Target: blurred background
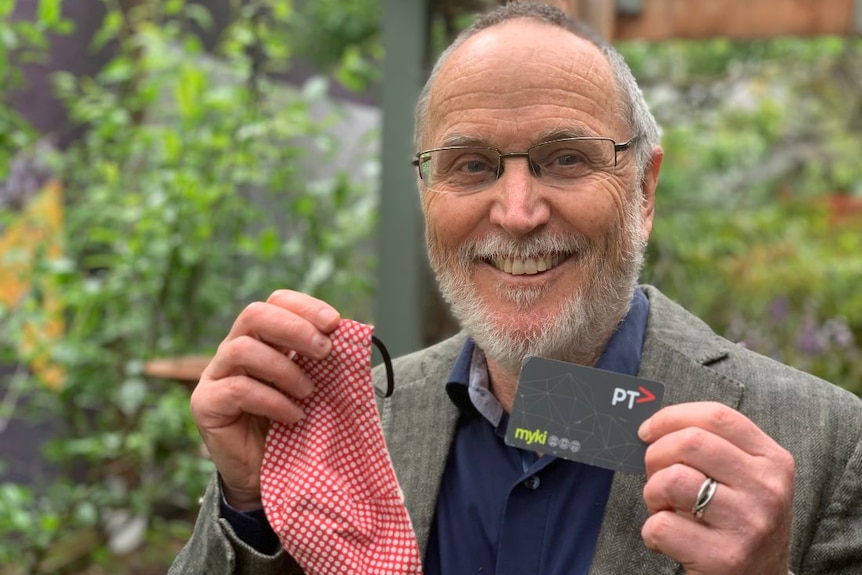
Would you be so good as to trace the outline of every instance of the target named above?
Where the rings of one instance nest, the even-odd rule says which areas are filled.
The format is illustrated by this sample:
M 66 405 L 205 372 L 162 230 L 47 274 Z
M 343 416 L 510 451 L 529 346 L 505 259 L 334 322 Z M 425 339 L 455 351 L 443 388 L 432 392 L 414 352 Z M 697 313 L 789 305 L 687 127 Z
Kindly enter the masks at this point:
M 371 323 L 394 354 L 445 338 L 456 328 L 441 303 L 426 264 L 412 158 L 412 109 L 434 56 L 492 0 L 0 0 L 0 575 L 163 574 L 194 525 L 197 502 L 212 470 L 188 411 L 189 389 L 242 306 L 284 286 L 327 299 L 348 317 Z M 551 2 L 592 24 L 625 54 L 663 128 L 665 156 L 657 198 L 657 217 L 642 280 L 658 286 L 731 340 L 862 394 L 862 1 L 706 0 L 559 0 Z

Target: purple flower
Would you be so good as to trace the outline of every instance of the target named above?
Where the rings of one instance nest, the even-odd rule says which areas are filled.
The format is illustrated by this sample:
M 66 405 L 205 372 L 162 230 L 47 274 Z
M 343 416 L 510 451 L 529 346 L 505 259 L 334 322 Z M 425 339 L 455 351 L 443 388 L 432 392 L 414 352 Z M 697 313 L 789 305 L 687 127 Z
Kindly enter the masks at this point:
M 824 344 L 823 337 L 818 328 L 817 322 L 812 316 L 806 317 L 802 327 L 797 335 L 796 341 L 797 347 L 802 353 L 810 355 L 820 355 L 824 350 Z
M 783 324 L 788 318 L 790 310 L 790 304 L 787 298 L 783 297 L 776 297 L 771 303 L 769 308 L 771 320 L 777 324 Z

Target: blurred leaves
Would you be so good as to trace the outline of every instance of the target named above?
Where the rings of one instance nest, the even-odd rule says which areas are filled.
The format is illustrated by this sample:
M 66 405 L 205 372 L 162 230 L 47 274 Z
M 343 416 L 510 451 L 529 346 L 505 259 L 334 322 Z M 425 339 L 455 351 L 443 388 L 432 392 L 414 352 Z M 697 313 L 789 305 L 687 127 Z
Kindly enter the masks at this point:
M 862 107 L 862 40 L 826 37 L 813 39 L 781 39 L 741 43 L 721 39 L 698 42 L 674 41 L 653 45 L 633 43 L 622 46 L 663 127 L 664 160 L 657 197 L 657 220 L 652 234 L 644 277 L 696 313 L 730 339 L 862 394 L 862 249 Z
M 212 352 L 241 306 L 282 286 L 305 290 L 334 304 L 347 317 L 370 321 L 373 256 L 369 241 L 375 221 L 376 197 L 353 176 L 374 170 L 375 159 L 353 149 L 349 172 L 310 177 L 340 146 L 324 129 L 339 118 L 314 116 L 312 106 L 326 98 L 329 81 L 318 76 L 296 91 L 272 81 L 298 54 L 323 67 L 344 85 L 358 90 L 378 82 L 382 53 L 378 27 L 381 8 L 376 0 L 306 2 L 300 12 L 287 0 L 233 2 L 233 22 L 220 34 L 214 55 L 206 54 L 192 29 L 212 27 L 213 17 L 199 4 L 170 0 L 143 0 L 124 13 L 112 1 L 93 47 L 117 46 L 114 59 L 94 78 L 57 74 L 54 85 L 74 120 L 87 128 L 85 137 L 62 155 L 59 166 L 68 199 L 63 258 L 38 262 L 37 289 L 16 310 L 0 309 L 0 357 L 9 363 L 24 321 L 44 315 L 40 289 L 58 285 L 66 327 L 65 335 L 48 352 L 68 373 L 63 391 L 37 393 L 33 410 L 62 423 L 63 434 L 48 445 L 45 455 L 73 479 L 32 489 L 0 484 L 0 563 L 35 569 L 54 549 L 77 545 L 62 536 L 78 529 L 95 548 L 84 560 L 106 562 L 110 518 L 125 513 L 148 520 L 150 541 L 178 528 L 156 516 L 192 507 L 211 470 L 188 412 L 188 391 L 178 384 L 146 377 L 143 366 L 153 357 Z M 862 136 L 862 40 L 855 38 L 780 39 L 743 43 L 719 40 L 622 45 L 663 127 L 665 156 L 657 200 L 657 216 L 644 276 L 733 340 L 862 393 Z M 37 22 L 11 22 L 12 0 L 0 0 L 0 88 L 5 96 L 21 82 L 19 63 L 42 59 L 48 36 L 70 30 L 57 0 L 41 0 Z M 0 107 L 0 182 L 5 178 L 9 158 L 37 138 L 33 130 L 8 107 Z M 430 34 L 437 45 L 469 20 L 454 3 L 434 3 L 438 21 Z M 52 564 L 57 575 L 72 567 Z
M 375 190 L 328 165 L 339 144 L 325 129 L 340 119 L 338 107 L 327 106 L 327 81 L 315 78 L 299 90 L 274 81 L 269 72 L 284 68 L 293 49 L 287 30 L 296 14 L 287 0 L 243 3 L 233 22 L 222 33 L 214 54 L 204 54 L 188 23 L 206 23 L 201 6 L 172 1 L 145 0 L 126 13 L 111 4 L 95 44 L 116 46 L 115 57 L 93 78 L 57 73 L 53 84 L 74 123 L 86 127 L 84 136 L 61 154 L 56 166 L 66 194 L 62 258 L 35 262 L 34 285 L 54 286 L 65 323 L 64 335 L 46 350 L 67 375 L 59 393 L 30 384 L 33 404 L 62 429 L 43 454 L 63 473 L 55 484 L 30 487 L 0 486 L 6 521 L 0 523 L 0 564 L 43 565 L 50 558 L 51 572 L 60 575 L 109 555 L 117 518 L 144 519 L 155 539 L 156 514 L 167 518 L 193 508 L 212 472 L 188 409 L 188 389 L 178 383 L 147 377 L 144 366 L 152 358 L 212 353 L 243 306 L 281 288 L 301 289 L 332 303 L 346 316 L 370 322 Z M 0 310 L 0 361 L 14 364 L 21 324 L 43 313 L 35 288 L 16 308 Z M 78 530 L 96 534 L 95 545 L 66 565 L 55 554 L 63 535 Z M 351 173 L 359 173 L 376 158 L 358 148 L 351 151 Z M 42 16 L 53 23 L 59 3 L 44 2 Z M 16 24 L 0 23 L 1 30 L 22 34 Z
M 0 183 L 8 178 L 12 158 L 22 149 L 34 143 L 37 138 L 36 132 L 16 111 L 6 104 L 12 93 L 23 86 L 24 78 L 21 69 L 22 64 L 45 61 L 49 35 L 56 34 L 66 34 L 72 31 L 71 23 L 61 18 L 60 10 L 61 0 L 40 0 L 38 6 L 39 17 L 36 21 L 16 20 L 11 17 L 17 0 L 0 0 Z
M 383 52 L 380 36 L 380 21 L 382 17 L 382 3 L 378 0 L 317 0 L 305 3 L 294 20 L 290 32 L 296 43 L 297 54 L 321 69 L 332 71 L 336 79 L 351 90 L 361 90 L 380 81 L 381 75 Z

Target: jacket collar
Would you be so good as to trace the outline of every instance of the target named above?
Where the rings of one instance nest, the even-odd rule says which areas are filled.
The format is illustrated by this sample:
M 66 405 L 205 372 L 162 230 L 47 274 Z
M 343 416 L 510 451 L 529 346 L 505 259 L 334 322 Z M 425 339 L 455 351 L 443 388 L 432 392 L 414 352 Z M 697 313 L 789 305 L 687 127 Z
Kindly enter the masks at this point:
M 378 399 L 378 407 L 389 453 L 419 545 L 421 556 L 424 556 L 435 511 L 439 487 L 456 429 L 459 411 L 445 393 L 445 383 L 454 361 L 466 338 L 463 333 L 421 352 L 396 360 L 393 365 L 397 380 L 393 395 L 386 400 Z
M 423 557 L 434 515 L 439 486 L 457 424 L 458 410 L 445 393 L 445 382 L 466 336 L 460 334 L 423 352 L 395 361 L 395 370 L 398 380 L 394 395 L 380 404 L 381 420 L 395 471 L 405 496 L 405 501 Z M 737 409 L 743 397 L 743 385 L 713 369 L 730 355 L 734 345 L 713 333 L 705 324 L 650 286 L 645 286 L 644 290 L 651 303 L 639 376 L 663 382 L 666 386 L 664 400 L 666 405 L 705 400 L 718 401 Z M 658 575 L 671 575 L 679 571 L 680 566 L 669 558 L 649 551 L 643 543 L 639 530 L 649 515 L 642 496 L 646 477 L 616 473 L 614 479 L 591 571 L 592 575 L 632 572 L 632 566 L 637 565 L 636 572 Z
M 730 356 L 733 345 L 713 333 L 704 323 L 664 296 L 654 288 L 647 286 L 645 292 L 650 300 L 650 312 L 639 376 L 663 382 L 666 386 L 664 400 L 665 405 L 707 400 L 720 402 L 737 409 L 743 397 L 743 385 L 717 372 L 712 368 Z M 646 477 L 616 473 L 614 479 L 591 571 L 591 575 L 632 572 L 632 565 L 637 565 L 636 572 L 660 575 L 669 575 L 682 572 L 679 564 L 665 556 L 649 551 L 644 544 L 639 531 L 649 515 L 642 496 Z

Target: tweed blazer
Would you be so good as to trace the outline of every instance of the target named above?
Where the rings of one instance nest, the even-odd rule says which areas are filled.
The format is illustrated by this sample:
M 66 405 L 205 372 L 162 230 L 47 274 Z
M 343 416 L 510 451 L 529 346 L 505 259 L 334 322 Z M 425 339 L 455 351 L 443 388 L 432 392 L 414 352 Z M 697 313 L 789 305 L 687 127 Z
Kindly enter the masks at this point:
M 698 319 L 650 286 L 644 286 L 650 308 L 639 376 L 665 383 L 665 405 L 696 401 L 717 401 L 739 410 L 795 456 L 796 472 L 790 568 L 796 575 L 862 575 L 862 400 L 831 384 L 757 354 L 721 338 Z M 459 413 L 446 394 L 444 384 L 466 337 L 463 333 L 433 346 L 394 361 L 395 393 L 379 405 L 381 421 L 394 468 L 423 554 L 433 519 L 439 487 Z M 670 558 L 647 550 L 639 532 L 648 515 L 642 495 L 646 477 L 616 473 L 614 478 L 590 575 L 682 575 L 682 567 Z M 248 575 L 302 574 L 300 569 L 282 551 L 273 557 L 261 555 L 239 541 L 218 511 L 219 492 L 214 481 L 206 493 L 193 535 L 176 560 L 169 574 Z M 379 366 L 374 378 L 385 376 Z

